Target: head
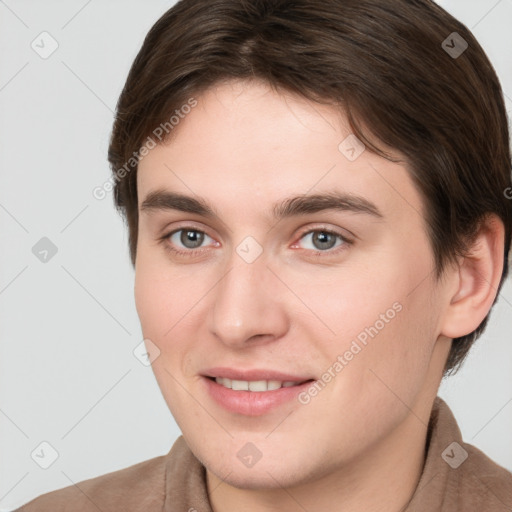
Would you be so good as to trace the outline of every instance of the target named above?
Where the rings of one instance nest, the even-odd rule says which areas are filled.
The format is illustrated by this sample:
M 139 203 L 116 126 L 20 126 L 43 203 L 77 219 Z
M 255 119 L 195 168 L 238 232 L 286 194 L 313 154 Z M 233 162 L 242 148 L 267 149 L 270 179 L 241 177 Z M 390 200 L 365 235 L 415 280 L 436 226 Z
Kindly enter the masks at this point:
M 507 273 L 512 225 L 511 160 L 507 119 L 500 84 L 485 54 L 468 29 L 431 1 L 335 0 L 301 1 L 188 0 L 177 3 L 153 26 L 133 64 L 119 101 L 108 155 L 115 181 L 114 202 L 127 220 L 131 259 L 136 271 L 135 299 L 144 334 L 162 353 L 153 363 L 155 374 L 172 413 L 198 458 L 221 473 L 246 442 L 252 442 L 264 453 L 259 471 L 232 477 L 240 484 L 269 485 L 268 471 L 294 482 L 357 456 L 400 423 L 408 412 L 395 398 L 411 404 L 436 392 L 441 376 L 456 371 L 483 330 Z M 219 410 L 206 393 L 206 374 L 217 366 L 275 369 L 316 381 L 316 391 L 308 387 L 297 402 L 256 417 Z M 456 57 L 442 44 L 454 31 L 469 45 Z M 342 427 L 346 441 L 332 443 Z M 270 437 L 268 433 L 284 419 L 283 410 L 290 415 Z M 318 448 L 314 455 L 307 450 L 313 441 Z M 286 455 L 286 472 L 277 474 Z M 205 431 L 212 440 L 204 447 Z

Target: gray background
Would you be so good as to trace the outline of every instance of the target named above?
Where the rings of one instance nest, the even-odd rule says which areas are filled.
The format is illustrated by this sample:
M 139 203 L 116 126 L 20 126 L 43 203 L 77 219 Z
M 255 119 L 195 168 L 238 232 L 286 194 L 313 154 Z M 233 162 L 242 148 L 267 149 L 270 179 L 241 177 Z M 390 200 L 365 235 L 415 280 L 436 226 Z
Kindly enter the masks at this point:
M 111 194 L 101 202 L 92 196 L 92 190 L 109 178 L 106 155 L 114 108 L 130 65 L 151 25 L 174 3 L 167 1 L 88 0 L 49 1 L 0 0 L 0 234 L 0 454 L 0 511 L 8 511 L 42 493 L 167 453 L 179 433 L 150 370 L 132 354 L 142 339 L 133 299 L 133 272 L 128 257 L 126 229 L 113 207 Z M 512 286 L 509 278 L 485 335 L 479 340 L 461 373 L 443 382 L 440 394 L 453 409 L 466 441 L 476 445 L 497 462 L 512 470 Z M 472 29 L 495 65 L 507 95 L 507 110 L 512 113 L 512 0 L 443 0 L 441 4 Z M 57 254 L 42 263 L 31 250 L 45 236 L 57 247 Z M 51 49 L 49 36 L 37 36 L 46 30 L 59 45 L 56 51 L 45 60 L 30 46 L 35 39 L 39 52 Z M 40 468 L 52 453 L 40 442 L 48 442 L 60 455 L 48 469 Z

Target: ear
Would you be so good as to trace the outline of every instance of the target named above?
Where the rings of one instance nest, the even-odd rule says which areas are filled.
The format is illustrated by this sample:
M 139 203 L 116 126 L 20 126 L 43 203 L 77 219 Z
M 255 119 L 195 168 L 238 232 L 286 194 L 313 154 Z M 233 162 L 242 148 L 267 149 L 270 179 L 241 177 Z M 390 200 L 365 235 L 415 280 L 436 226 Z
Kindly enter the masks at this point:
M 441 333 L 450 338 L 457 338 L 473 332 L 488 314 L 494 302 L 503 271 L 504 259 L 504 226 L 500 218 L 493 214 L 482 220 L 478 234 L 467 256 L 462 258 L 455 276 L 454 285 L 450 300 L 443 319 Z

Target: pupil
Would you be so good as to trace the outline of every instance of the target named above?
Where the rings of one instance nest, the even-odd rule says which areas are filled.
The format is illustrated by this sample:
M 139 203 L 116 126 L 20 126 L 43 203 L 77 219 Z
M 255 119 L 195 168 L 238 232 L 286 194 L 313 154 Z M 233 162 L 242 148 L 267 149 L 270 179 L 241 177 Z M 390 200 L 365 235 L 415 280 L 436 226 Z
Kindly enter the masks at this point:
M 313 234 L 313 242 L 315 246 L 319 249 L 329 249 L 334 246 L 336 241 L 335 236 L 330 233 L 321 231 Z
M 182 231 L 180 238 L 181 243 L 188 248 L 195 248 L 201 246 L 204 239 L 204 234 L 197 231 Z

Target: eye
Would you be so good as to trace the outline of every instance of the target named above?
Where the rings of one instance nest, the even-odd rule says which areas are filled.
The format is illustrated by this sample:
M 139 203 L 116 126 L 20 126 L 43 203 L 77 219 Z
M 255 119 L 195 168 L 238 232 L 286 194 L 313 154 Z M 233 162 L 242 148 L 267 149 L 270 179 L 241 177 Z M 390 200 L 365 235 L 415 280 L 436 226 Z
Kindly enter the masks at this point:
M 168 240 L 175 246 L 181 249 L 182 248 L 193 250 L 198 248 L 202 246 L 203 242 L 207 242 L 211 243 L 213 239 L 203 232 L 196 229 L 188 228 L 184 228 L 173 232 L 168 235 Z
M 341 235 L 341 234 L 326 230 L 315 230 L 307 233 L 300 238 L 299 242 L 303 240 L 303 248 L 318 251 L 325 252 L 350 242 Z

